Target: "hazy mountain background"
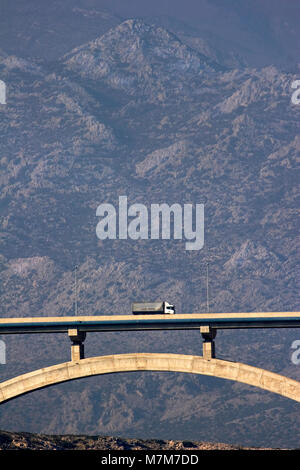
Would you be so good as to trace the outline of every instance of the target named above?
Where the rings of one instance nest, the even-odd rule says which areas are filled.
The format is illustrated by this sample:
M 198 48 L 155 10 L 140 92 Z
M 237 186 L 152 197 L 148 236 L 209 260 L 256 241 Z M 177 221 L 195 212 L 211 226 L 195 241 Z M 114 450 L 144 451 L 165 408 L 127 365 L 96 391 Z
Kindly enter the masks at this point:
M 291 104 L 291 82 L 299 77 L 299 4 L 295 1 L 189 1 L 183 2 L 106 1 L 71 1 L 42 3 L 37 1 L 0 1 L 0 77 L 7 85 L 7 105 L 0 105 L 1 175 L 1 316 L 65 315 L 74 313 L 74 265 L 78 264 L 79 314 L 129 314 L 131 302 L 137 299 L 165 299 L 175 304 L 178 312 L 206 312 L 205 262 L 210 261 L 210 311 L 286 311 L 298 309 L 298 256 L 299 106 Z M 206 440 L 233 444 L 286 447 L 299 445 L 299 407 L 292 401 L 258 389 L 209 377 L 145 372 L 90 378 L 57 386 L 22 397 L 0 407 L 0 429 L 48 433 L 84 433 L 146 438 Z M 205 247 L 198 252 L 186 252 L 183 240 L 99 241 L 96 236 L 96 207 L 104 201 L 117 205 L 119 195 L 127 195 L 129 203 L 205 203 Z M 219 331 L 216 339 L 217 357 L 252 364 L 299 379 L 299 367 L 291 363 L 291 343 L 300 336 L 298 330 Z M 85 343 L 87 356 L 142 351 L 201 354 L 201 338 L 198 332 L 90 333 Z M 6 342 L 7 365 L 0 365 L 1 380 L 41 367 L 70 359 L 70 343 L 66 335 L 1 336 Z

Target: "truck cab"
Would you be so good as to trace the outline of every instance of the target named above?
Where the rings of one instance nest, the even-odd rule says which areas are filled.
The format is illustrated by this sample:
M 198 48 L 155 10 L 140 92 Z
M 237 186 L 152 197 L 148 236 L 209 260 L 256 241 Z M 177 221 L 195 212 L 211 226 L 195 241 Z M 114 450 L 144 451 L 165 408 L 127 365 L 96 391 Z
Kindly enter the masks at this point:
M 175 306 L 168 303 L 169 302 L 164 302 L 164 313 L 167 314 L 175 314 Z

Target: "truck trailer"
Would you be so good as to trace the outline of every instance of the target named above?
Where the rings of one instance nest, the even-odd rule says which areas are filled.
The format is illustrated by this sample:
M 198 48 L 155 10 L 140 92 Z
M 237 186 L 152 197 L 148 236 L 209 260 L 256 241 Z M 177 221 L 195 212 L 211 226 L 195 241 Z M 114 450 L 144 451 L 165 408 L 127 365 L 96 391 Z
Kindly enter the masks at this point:
M 175 314 L 175 306 L 168 303 L 168 302 L 164 301 L 162 302 L 136 302 L 132 304 L 132 313 L 135 314 Z

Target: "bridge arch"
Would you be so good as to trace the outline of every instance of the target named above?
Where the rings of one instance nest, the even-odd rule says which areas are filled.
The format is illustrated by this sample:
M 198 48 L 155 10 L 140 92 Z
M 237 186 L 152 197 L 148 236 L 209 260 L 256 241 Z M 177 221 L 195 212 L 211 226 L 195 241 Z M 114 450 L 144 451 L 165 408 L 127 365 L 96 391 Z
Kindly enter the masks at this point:
M 132 353 L 95 357 L 62 363 L 30 372 L 0 383 L 0 403 L 6 402 L 24 394 L 56 384 L 90 376 L 122 372 L 145 371 L 159 371 L 182 372 L 206 375 L 236 381 L 276 393 L 300 403 L 300 382 L 263 369 L 240 363 L 214 359 L 207 360 L 200 356 L 172 354 L 150 353 Z

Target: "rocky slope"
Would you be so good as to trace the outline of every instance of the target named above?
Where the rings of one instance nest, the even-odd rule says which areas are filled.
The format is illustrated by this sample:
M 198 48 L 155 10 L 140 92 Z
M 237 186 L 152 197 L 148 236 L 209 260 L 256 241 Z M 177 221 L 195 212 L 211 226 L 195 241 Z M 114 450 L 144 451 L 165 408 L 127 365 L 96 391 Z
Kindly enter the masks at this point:
M 258 69 L 247 67 L 233 68 L 219 56 L 206 55 L 159 25 L 132 18 L 71 50 L 55 61 L 35 60 L 1 52 L 0 76 L 8 85 L 8 104 L 0 108 L 1 156 L 1 316 L 65 315 L 74 313 L 74 265 L 78 264 L 78 304 L 80 314 L 130 313 L 130 303 L 137 299 L 167 299 L 175 304 L 178 312 L 203 312 L 206 308 L 206 261 L 210 260 L 210 311 L 285 311 L 298 309 L 297 272 L 297 161 L 299 154 L 299 108 L 291 103 L 291 84 L 297 75 L 279 70 L 274 66 Z M 145 373 L 86 379 L 34 393 L 2 406 L 0 410 L 0 427 L 10 430 L 19 429 L 50 434 L 100 434 L 199 440 L 242 444 L 246 446 L 289 447 L 299 443 L 297 405 L 289 400 L 241 385 L 206 377 Z M 102 201 L 117 205 L 119 195 L 127 195 L 130 204 L 137 203 L 205 203 L 205 245 L 200 252 L 187 252 L 182 240 L 98 240 L 96 236 L 96 208 Z M 296 330 L 217 332 L 217 356 L 252 364 L 299 379 L 299 369 L 290 360 L 292 340 L 299 338 Z M 87 335 L 86 355 L 147 351 L 201 354 L 201 346 L 198 332 L 148 333 Z M 69 340 L 59 335 L 45 336 L 6 337 L 7 364 L 0 366 L 2 380 L 27 371 L 69 359 Z
M 269 449 L 249 448 L 244 448 L 240 446 L 228 445 L 220 443 L 215 444 L 206 442 L 201 442 L 165 440 L 145 440 L 95 436 L 86 436 L 62 435 L 52 436 L 40 434 L 18 433 L 0 431 L 0 450 L 95 450 L 111 450 L 115 451 L 142 450 L 159 450 L 194 451 L 203 450 L 207 451 L 216 450 L 267 450 Z

